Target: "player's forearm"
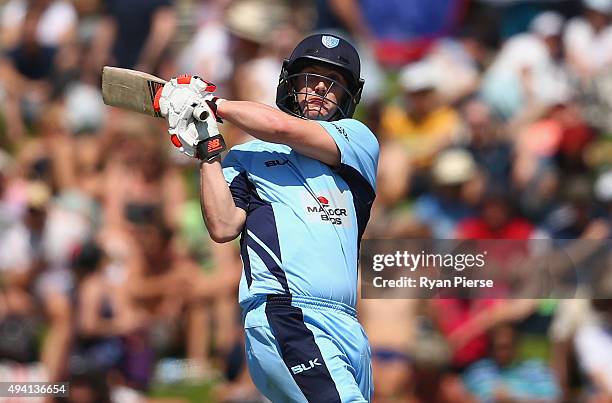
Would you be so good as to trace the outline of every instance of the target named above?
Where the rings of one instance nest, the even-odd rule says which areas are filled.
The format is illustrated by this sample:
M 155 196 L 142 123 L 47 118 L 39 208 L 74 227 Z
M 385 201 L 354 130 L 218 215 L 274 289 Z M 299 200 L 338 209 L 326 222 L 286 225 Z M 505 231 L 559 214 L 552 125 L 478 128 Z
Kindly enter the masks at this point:
M 224 101 L 219 104 L 217 112 L 221 118 L 228 121 L 253 136 L 261 140 L 273 143 L 284 144 L 289 146 L 300 154 L 313 158 L 332 166 L 337 166 L 341 157 L 334 141 L 320 124 L 314 121 L 302 119 L 288 115 L 280 110 L 260 103 L 244 101 Z
M 219 161 L 203 162 L 200 165 L 200 195 L 202 212 L 205 224 L 213 241 L 222 243 L 230 241 L 236 238 L 241 231 L 246 217 L 246 213 L 235 205 L 234 201 L 223 175 L 221 165 Z
M 295 119 L 280 111 L 267 105 L 259 103 L 246 101 L 226 101 L 219 103 L 218 112 L 219 116 L 259 139 L 268 142 L 285 144 L 292 141 L 288 128 L 288 120 Z

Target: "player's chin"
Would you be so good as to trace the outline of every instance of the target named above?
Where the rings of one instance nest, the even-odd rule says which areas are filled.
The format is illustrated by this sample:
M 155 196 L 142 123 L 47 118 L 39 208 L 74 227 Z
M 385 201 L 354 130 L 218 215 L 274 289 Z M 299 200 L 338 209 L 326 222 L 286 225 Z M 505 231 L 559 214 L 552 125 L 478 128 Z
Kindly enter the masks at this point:
M 313 120 L 326 120 L 329 115 L 330 117 L 330 111 L 326 108 L 324 107 L 322 108 L 318 106 L 312 105 L 311 106 L 306 108 L 304 112 L 304 116 L 308 119 Z

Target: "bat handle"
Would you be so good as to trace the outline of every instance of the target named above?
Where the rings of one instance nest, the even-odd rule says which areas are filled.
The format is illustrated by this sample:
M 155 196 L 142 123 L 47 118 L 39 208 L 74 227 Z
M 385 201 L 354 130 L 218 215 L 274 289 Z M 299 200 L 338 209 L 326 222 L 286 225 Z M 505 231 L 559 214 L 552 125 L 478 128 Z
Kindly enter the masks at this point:
M 206 107 L 202 106 L 196 106 L 194 109 L 192 114 L 195 119 L 199 121 L 204 122 L 209 117 L 209 113 Z

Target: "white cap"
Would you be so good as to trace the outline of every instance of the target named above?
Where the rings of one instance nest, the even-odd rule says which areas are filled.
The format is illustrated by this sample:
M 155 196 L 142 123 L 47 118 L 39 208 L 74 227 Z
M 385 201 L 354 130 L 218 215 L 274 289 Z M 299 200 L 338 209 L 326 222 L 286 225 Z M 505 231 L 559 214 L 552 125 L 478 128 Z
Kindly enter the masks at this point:
M 434 162 L 432 169 L 432 174 L 436 183 L 443 185 L 454 185 L 463 183 L 473 178 L 477 170 L 476 164 L 471 154 L 467 150 L 455 148 L 443 151 L 438 156 Z
M 70 130 L 74 133 L 84 130 L 96 131 L 102 127 L 104 123 L 106 115 L 106 109 L 99 89 L 90 85 L 79 83 L 68 88 L 66 95 L 66 109 L 71 112 L 67 114 L 67 121 Z
M 594 187 L 594 191 L 597 199 L 602 202 L 608 202 L 612 201 L 612 169 L 605 172 L 598 177 L 595 183 Z
M 561 34 L 564 22 L 564 17 L 556 12 L 551 11 L 547 11 L 537 15 L 530 23 L 530 31 L 541 36 L 548 37 L 553 36 L 557 36 Z
M 275 29 L 279 26 L 289 22 L 290 9 L 282 3 L 277 1 L 255 0 L 236 0 L 231 2 L 226 11 L 225 20 L 225 24 L 231 33 L 241 38 L 253 41 L 260 44 L 264 44 L 275 39 L 271 37 Z
M 612 14 L 612 0 L 583 0 L 583 3 L 586 8 L 605 14 Z
M 435 88 L 437 84 L 436 76 L 433 64 L 426 61 L 420 61 L 418 62 L 412 63 L 404 67 L 401 71 L 399 77 L 399 83 L 405 91 L 414 92 Z

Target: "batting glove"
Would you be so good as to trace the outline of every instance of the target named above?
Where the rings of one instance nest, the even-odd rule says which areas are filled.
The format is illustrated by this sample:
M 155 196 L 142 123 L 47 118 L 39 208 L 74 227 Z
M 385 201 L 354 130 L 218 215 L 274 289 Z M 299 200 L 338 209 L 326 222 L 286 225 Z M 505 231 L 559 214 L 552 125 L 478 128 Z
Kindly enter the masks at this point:
M 213 159 L 226 149 L 224 139 L 219 133 L 217 124 L 223 121 L 216 116 L 217 103 L 221 101 L 211 93 L 216 89 L 215 85 L 207 82 L 196 76 L 180 76 L 167 82 L 161 90 L 155 95 L 154 106 L 168 121 L 170 138 L 173 145 L 186 155 L 208 161 Z

